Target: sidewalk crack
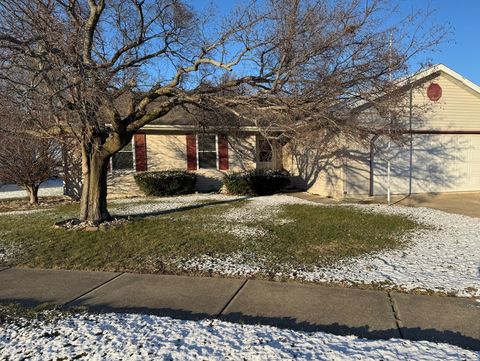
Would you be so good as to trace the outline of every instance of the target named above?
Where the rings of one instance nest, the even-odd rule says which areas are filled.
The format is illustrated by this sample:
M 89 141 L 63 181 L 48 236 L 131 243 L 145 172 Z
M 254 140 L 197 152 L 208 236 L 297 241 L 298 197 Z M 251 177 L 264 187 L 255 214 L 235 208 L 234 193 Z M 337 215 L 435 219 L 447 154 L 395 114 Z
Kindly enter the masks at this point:
M 399 332 L 401 338 L 404 339 L 404 336 L 402 331 L 403 325 L 400 316 L 398 308 L 395 302 L 392 297 L 391 292 L 388 291 L 387 293 L 395 320 L 397 328 Z
M 118 274 L 102 283 L 95 287 L 87 291 L 71 300 L 65 303 L 64 303 L 62 307 L 66 307 L 68 305 L 73 303 L 84 296 L 90 293 L 99 289 L 100 288 L 113 281 L 125 273 L 126 272 L 122 272 Z
M 239 293 L 244 287 L 248 281 L 249 280 L 247 277 L 238 289 L 226 303 L 219 313 L 215 316 L 215 318 L 219 318 L 236 297 Z

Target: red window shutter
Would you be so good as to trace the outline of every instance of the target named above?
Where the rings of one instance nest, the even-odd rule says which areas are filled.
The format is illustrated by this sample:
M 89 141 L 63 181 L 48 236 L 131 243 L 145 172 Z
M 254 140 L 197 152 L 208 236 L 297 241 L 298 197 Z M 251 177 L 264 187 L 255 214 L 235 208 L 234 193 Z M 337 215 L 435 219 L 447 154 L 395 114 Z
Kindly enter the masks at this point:
M 229 169 L 228 148 L 228 140 L 227 135 L 222 134 L 218 134 L 218 152 L 219 166 L 219 170 L 227 170 Z
M 190 134 L 186 135 L 187 167 L 188 170 L 196 170 L 197 168 L 197 162 L 196 141 L 196 135 L 194 134 Z
M 138 172 L 147 170 L 147 157 L 146 138 L 146 134 L 142 133 L 138 133 L 134 135 L 135 157 L 135 161 L 136 171 Z

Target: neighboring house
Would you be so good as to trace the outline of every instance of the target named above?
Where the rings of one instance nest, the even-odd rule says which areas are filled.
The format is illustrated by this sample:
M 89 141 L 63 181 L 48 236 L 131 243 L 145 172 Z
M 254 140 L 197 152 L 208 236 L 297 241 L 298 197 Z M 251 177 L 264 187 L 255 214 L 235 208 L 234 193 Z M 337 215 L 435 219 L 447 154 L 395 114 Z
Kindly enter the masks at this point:
M 141 133 L 135 135 L 132 146 L 128 146 L 112 158 L 112 172 L 109 178 L 110 194 L 138 194 L 132 175 L 136 171 L 171 169 L 182 169 L 194 171 L 198 176 L 197 191 L 219 190 L 224 172 L 256 169 L 287 169 L 292 175 L 292 183 L 299 188 L 317 194 L 336 197 L 385 194 L 387 190 L 387 159 L 391 160 L 391 176 L 390 185 L 392 194 L 439 192 L 480 191 L 480 88 L 444 65 L 436 65 L 405 80 L 405 91 L 410 93 L 412 107 L 425 104 L 430 108 L 421 117 L 411 116 L 403 126 L 407 132 L 402 144 L 391 143 L 389 152 L 387 140 L 372 136 L 370 147 L 346 146 L 337 155 L 312 154 L 311 150 L 294 150 L 290 144 L 283 144 L 276 140 L 280 130 L 271 131 L 272 139 L 266 139 L 254 124 L 246 122 L 240 123 L 226 119 L 223 126 L 209 124 L 208 119 L 200 120 L 190 113 L 176 111 L 143 128 Z

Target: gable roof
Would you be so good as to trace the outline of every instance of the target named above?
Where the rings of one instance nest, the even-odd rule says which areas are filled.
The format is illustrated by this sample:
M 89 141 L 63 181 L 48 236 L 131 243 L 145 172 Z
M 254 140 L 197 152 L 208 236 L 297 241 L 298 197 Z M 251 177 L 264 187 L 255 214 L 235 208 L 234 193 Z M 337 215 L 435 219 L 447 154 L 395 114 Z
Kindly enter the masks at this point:
M 419 81 L 432 75 L 439 72 L 445 73 L 458 81 L 475 92 L 480 95 L 480 86 L 477 85 L 464 77 L 450 68 L 443 64 L 438 64 L 426 69 L 416 73 L 402 80 L 401 83 L 410 84 Z
M 397 79 L 396 84 L 399 91 L 405 91 L 411 87 L 415 86 L 435 77 L 441 73 L 446 74 L 459 82 L 476 93 L 478 95 L 480 95 L 480 87 L 445 65 L 443 64 L 437 64 L 413 74 Z M 363 99 L 356 102 L 352 107 L 352 109 L 363 109 L 366 107 L 370 107 L 372 103 L 365 99 Z M 376 99 L 381 99 L 389 95 L 391 93 L 383 93 L 378 95 Z

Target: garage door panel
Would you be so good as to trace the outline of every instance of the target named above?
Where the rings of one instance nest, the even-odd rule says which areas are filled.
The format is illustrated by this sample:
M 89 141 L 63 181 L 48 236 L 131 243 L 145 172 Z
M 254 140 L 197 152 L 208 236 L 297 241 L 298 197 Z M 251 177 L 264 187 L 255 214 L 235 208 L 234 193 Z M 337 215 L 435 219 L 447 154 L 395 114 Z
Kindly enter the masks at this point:
M 480 190 L 480 135 L 418 135 L 413 138 L 412 146 L 392 144 L 390 153 L 391 165 L 391 190 L 393 194 L 402 194 L 409 193 L 410 187 L 412 193 L 436 192 L 467 191 Z M 374 163 L 374 194 L 387 194 L 387 161 L 389 157 L 386 142 L 378 142 Z M 412 165 L 410 165 L 410 156 Z

